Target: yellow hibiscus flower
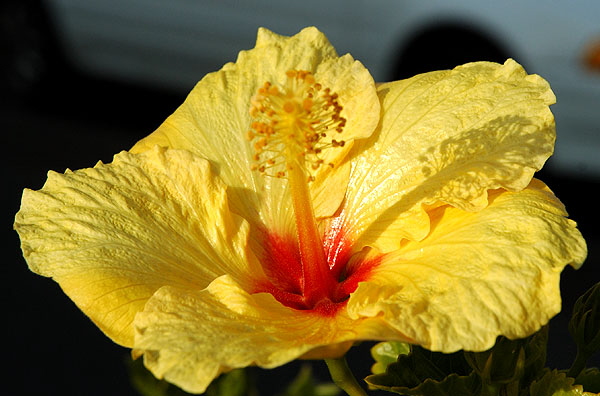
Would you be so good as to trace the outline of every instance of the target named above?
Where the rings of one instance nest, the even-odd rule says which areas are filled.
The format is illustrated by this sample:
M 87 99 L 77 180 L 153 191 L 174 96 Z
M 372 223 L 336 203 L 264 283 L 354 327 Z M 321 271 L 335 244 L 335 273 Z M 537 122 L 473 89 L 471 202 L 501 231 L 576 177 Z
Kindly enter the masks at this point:
M 515 339 L 535 332 L 560 310 L 559 273 L 568 264 L 578 267 L 586 256 L 586 244 L 560 202 L 542 182 L 531 178 L 553 152 L 554 120 L 548 106 L 556 100 L 547 83 L 537 75 L 529 75 L 511 59 L 503 65 L 483 61 L 376 86 L 365 67 L 349 55 L 339 57 L 325 36 L 313 27 L 287 38 L 261 28 L 254 50 L 242 51 L 236 61 L 202 78 L 185 101 L 156 131 L 116 157 L 112 163 L 60 174 L 51 172 L 41 191 L 25 190 L 15 224 L 29 268 L 39 274 L 54 278 L 70 298 L 116 343 L 132 348 L 154 374 L 192 392 L 201 392 L 222 372 L 251 365 L 272 368 L 298 358 L 337 358 L 359 340 L 401 340 L 442 352 L 489 349 L 500 334 Z

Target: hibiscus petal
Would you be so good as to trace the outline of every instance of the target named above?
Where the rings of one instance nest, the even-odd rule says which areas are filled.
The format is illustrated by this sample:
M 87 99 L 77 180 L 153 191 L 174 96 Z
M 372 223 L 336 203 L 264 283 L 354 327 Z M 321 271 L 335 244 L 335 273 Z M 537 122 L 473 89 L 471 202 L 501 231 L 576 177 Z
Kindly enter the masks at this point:
M 265 82 L 283 85 L 288 70 L 304 70 L 311 71 L 319 83 L 337 93 L 343 109 L 341 114 L 347 121 L 343 132 L 338 139 L 346 140 L 350 148 L 352 139 L 367 137 L 374 131 L 379 119 L 380 107 L 374 82 L 367 69 L 349 55 L 338 57 L 334 49 L 323 34 L 314 28 L 308 28 L 291 37 L 281 36 L 260 28 L 255 49 L 240 52 L 237 62 L 225 65 L 222 70 L 207 75 L 198 83 L 181 107 L 172 115 L 152 134 L 139 142 L 132 148 L 132 152 L 140 152 L 156 145 L 189 150 L 195 154 L 210 161 L 218 175 L 231 187 L 228 191 L 232 210 L 241 215 L 253 224 L 267 224 L 271 230 L 288 229 L 293 222 L 290 209 L 291 203 L 287 189 L 287 181 L 272 177 L 265 177 L 258 172 L 252 172 L 254 149 L 246 137 L 251 124 L 250 111 L 251 99 Z M 345 177 L 330 178 L 328 186 L 334 194 L 322 194 L 315 192 L 315 211 L 318 216 L 332 215 L 342 201 L 347 181 L 347 173 L 342 173 Z M 327 149 L 322 153 L 327 161 L 338 162 L 334 157 L 348 151 Z M 322 191 L 321 182 L 315 185 L 315 190 Z M 330 172 L 329 167 L 322 167 L 322 172 Z
M 21 237 L 24 255 L 32 271 L 55 279 L 74 302 L 115 342 L 127 346 L 133 343 L 133 317 L 157 289 L 167 284 L 203 289 L 216 277 L 226 273 L 235 275 L 261 269 L 251 269 L 252 258 L 246 255 L 248 224 L 236 215 L 229 212 L 225 187 L 210 171 L 208 162 L 185 151 L 157 149 L 138 155 L 123 152 L 115 156 L 113 163 L 106 165 L 99 163 L 96 167 L 63 174 L 50 172 L 46 183 L 40 191 L 24 190 L 21 209 L 16 217 L 15 228 Z
M 383 315 L 385 320 L 426 348 L 437 351 L 452 352 L 460 349 L 473 350 L 486 350 L 493 345 L 497 336 L 504 335 L 510 338 L 521 338 L 533 333 L 560 311 L 561 303 L 559 285 L 560 273 L 565 265 L 570 264 L 576 267 L 586 258 L 586 245 L 574 222 L 565 218 L 566 214 L 562 205 L 544 184 L 534 179 L 528 188 L 520 192 L 495 191 L 490 193 L 488 207 L 479 212 L 466 212 L 448 205 L 431 210 L 432 226 L 431 235 L 419 242 L 408 242 L 397 251 L 384 256 L 369 281 L 360 284 L 348 303 L 348 310 L 353 318 Z
M 480 210 L 487 205 L 487 193 L 489 189 L 504 188 L 515 192 L 526 187 L 535 171 L 540 169 L 552 152 L 555 138 L 554 120 L 548 106 L 556 100 L 546 81 L 535 75 L 528 75 L 515 61 L 509 60 L 503 65 L 486 62 L 467 64 L 450 71 L 432 72 L 401 81 L 380 85 L 378 89 L 382 104 L 383 111 L 377 139 L 355 144 L 356 155 L 344 212 L 347 226 L 361 245 L 368 244 L 387 251 L 397 248 L 402 238 L 423 239 L 429 231 L 429 220 L 422 206 L 443 202 L 465 210 L 473 211 Z
M 135 321 L 136 332 L 134 356 L 144 355 L 145 365 L 159 378 L 163 378 L 190 392 L 203 392 L 212 380 L 221 373 L 235 368 L 255 365 L 266 368 L 279 366 L 299 357 L 314 358 L 339 357 L 349 349 L 355 340 L 370 339 L 405 339 L 378 318 L 369 318 L 351 321 L 344 312 L 333 318 L 284 307 L 269 294 L 263 293 L 250 295 L 245 292 L 227 275 L 216 279 L 205 291 L 189 290 L 166 287 L 159 290 L 148 302 L 144 310 L 137 315 Z

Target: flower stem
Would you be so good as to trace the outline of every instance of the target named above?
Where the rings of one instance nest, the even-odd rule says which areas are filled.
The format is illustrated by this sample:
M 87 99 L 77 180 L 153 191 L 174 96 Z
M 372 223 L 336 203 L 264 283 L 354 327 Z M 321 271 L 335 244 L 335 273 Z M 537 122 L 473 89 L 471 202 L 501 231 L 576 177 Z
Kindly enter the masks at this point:
M 367 394 L 359 384 L 350 370 L 346 361 L 345 357 L 334 359 L 324 359 L 327 365 L 331 376 L 334 383 L 350 396 L 367 396 Z

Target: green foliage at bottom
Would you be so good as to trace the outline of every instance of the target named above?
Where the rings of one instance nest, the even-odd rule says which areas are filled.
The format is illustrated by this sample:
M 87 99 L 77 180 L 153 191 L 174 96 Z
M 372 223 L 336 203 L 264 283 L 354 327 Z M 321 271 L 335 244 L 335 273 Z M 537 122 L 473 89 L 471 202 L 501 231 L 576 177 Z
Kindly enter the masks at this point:
M 598 393 L 600 394 L 600 370 L 597 368 L 588 368 L 583 371 L 579 374 L 575 380 L 575 384 L 582 385 L 587 392 Z
M 559 371 L 545 367 L 548 335 L 547 327 L 527 338 L 516 340 L 499 337 L 493 348 L 483 352 L 459 352 L 451 354 L 434 353 L 419 347 L 395 342 L 377 344 L 371 352 L 375 362 L 372 369 L 373 374 L 365 379 L 371 388 L 409 396 L 563 396 L 600 395 L 600 369 L 584 368 L 589 358 L 600 350 L 600 282 L 577 300 L 568 328 L 577 346 L 577 357 L 569 370 Z M 393 352 L 397 354 L 396 361 L 392 357 Z
M 236 369 L 217 377 L 203 395 L 210 396 L 260 396 L 256 380 L 249 369 Z M 189 396 L 190 394 L 185 392 L 176 386 L 165 381 L 157 379 L 145 368 L 141 359 L 140 360 L 128 361 L 130 380 L 133 388 L 142 396 Z M 336 396 L 341 395 L 341 390 L 332 382 L 320 383 L 315 380 L 311 366 L 307 364 L 301 367 L 297 375 L 277 396 Z
M 545 328 L 535 334 L 522 340 L 510 340 L 500 336 L 493 348 L 487 351 L 477 353 L 460 351 L 452 354 L 447 354 L 431 352 L 417 346 L 411 346 L 411 353 L 399 355 L 396 362 L 388 365 L 384 373 L 375 374 L 366 378 L 367 383 L 373 388 L 410 396 L 452 396 L 456 395 L 473 396 L 528 396 L 530 385 L 543 376 L 546 357 L 547 329 Z
M 127 359 L 129 371 L 129 377 L 133 388 L 142 396 L 183 396 L 190 395 L 177 387 L 163 380 L 160 380 L 154 377 L 153 374 L 146 369 L 143 364 L 142 359 L 134 360 Z
M 341 390 L 333 383 L 316 383 L 310 365 L 303 365 L 293 382 L 289 385 L 281 396 L 336 396 L 341 394 Z

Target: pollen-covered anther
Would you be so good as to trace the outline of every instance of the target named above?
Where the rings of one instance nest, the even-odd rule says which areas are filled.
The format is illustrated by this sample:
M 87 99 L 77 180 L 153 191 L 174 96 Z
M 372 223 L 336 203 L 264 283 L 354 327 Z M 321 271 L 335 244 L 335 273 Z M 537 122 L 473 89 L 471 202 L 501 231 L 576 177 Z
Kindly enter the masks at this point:
M 318 159 L 318 160 L 314 162 L 311 166 L 311 167 L 313 170 L 317 170 L 324 162 L 324 160 L 322 159 Z
M 332 145 L 332 147 L 343 147 L 345 145 L 345 141 L 342 140 L 338 141 L 334 140 L 336 139 L 332 139 L 331 143 Z
M 346 123 L 346 119 L 340 115 L 343 109 L 339 102 L 339 96 L 327 87 L 323 87 L 310 72 L 301 70 L 289 70 L 286 74 L 286 80 L 282 85 L 276 85 L 266 81 L 251 99 L 250 115 L 253 119 L 247 135 L 248 140 L 252 141 L 255 154 L 253 158 L 258 166 L 252 168 L 266 175 L 278 177 L 285 177 L 291 163 L 303 168 L 308 173 L 318 170 L 324 161 L 321 156 L 324 149 L 342 147 L 346 142 L 330 138 L 331 133 L 341 133 Z M 307 179 L 311 181 L 315 179 L 309 175 Z

